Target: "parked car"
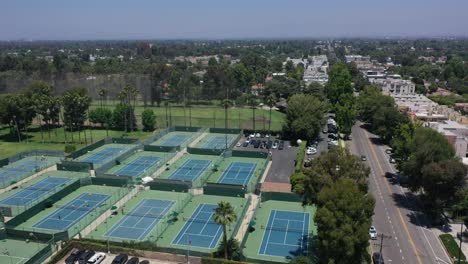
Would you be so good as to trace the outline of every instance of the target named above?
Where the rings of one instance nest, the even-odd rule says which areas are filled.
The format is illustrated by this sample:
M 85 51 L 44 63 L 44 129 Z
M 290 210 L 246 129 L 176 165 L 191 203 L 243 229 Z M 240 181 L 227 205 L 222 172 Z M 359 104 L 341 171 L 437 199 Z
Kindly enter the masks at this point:
M 389 160 L 389 161 L 391 164 L 395 164 L 396 163 L 395 159 L 391 157 Z
M 380 252 L 374 252 L 372 257 L 373 263 L 374 264 L 384 264 L 384 260 L 383 257 Z
M 241 143 L 239 141 L 236 145 L 236 147 L 240 147 L 241 145 Z
M 65 264 L 72 264 L 76 262 L 82 253 L 84 253 L 84 250 L 81 250 L 76 248 L 72 250 L 70 254 L 65 260 Z
M 86 264 L 89 259 L 95 254 L 95 252 L 91 250 L 87 251 L 84 251 L 86 252 L 82 253 L 78 259 L 78 263 L 81 264 Z
M 328 136 L 328 138 L 337 139 L 338 139 L 338 135 L 334 133 L 329 133 Z
M 276 142 L 274 142 L 272 146 L 272 149 L 277 149 L 278 147 L 278 143 Z
M 128 255 L 126 254 L 122 254 L 122 253 L 118 255 L 113 259 L 112 264 L 121 264 L 125 263 L 128 259 Z
M 250 142 L 245 141 L 247 142 L 244 142 L 242 146 L 244 147 L 248 147 L 249 143 Z
M 257 140 L 254 139 L 250 140 L 250 144 L 253 145 L 257 144 L 256 143 L 256 141 Z
M 261 136 L 261 134 L 260 133 L 257 133 L 256 132 L 255 137 L 260 138 Z
M 371 240 L 376 240 L 377 238 L 377 232 L 375 227 L 373 226 L 371 226 L 369 230 L 369 233 Z
M 269 140 L 268 139 L 267 146 L 266 144 L 267 149 L 271 149 L 273 144 L 273 141 Z
M 392 149 L 390 148 L 388 148 L 384 151 L 388 154 L 392 154 Z
M 133 257 L 125 264 L 139 264 L 139 258 L 137 257 Z
M 259 140 L 257 140 L 254 145 L 254 148 L 259 148 L 261 143 L 261 141 Z
M 366 161 L 367 159 L 365 155 L 361 155 L 361 159 L 362 161 Z
M 306 154 L 311 155 L 312 155 L 317 153 L 317 149 L 312 147 L 310 147 L 306 150 Z
M 324 128 L 322 131 L 322 133 L 326 134 L 327 132 L 328 134 L 328 129 Z
M 150 264 L 148 260 L 142 260 L 144 261 L 140 261 L 139 264 Z
M 89 259 L 87 263 L 90 264 L 98 264 L 100 263 L 105 259 L 106 255 L 106 254 L 102 252 L 98 252 L 96 253 Z
M 278 148 L 279 150 L 283 150 L 284 148 L 284 143 L 282 140 L 279 144 Z

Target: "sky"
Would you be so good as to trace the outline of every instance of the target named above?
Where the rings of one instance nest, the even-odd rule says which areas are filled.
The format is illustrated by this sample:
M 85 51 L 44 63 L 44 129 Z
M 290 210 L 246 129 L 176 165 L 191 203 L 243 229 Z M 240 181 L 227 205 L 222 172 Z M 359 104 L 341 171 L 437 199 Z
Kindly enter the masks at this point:
M 280 0 L 126 0 L 1 0 L 0 5 L 0 40 L 83 40 L 116 39 L 211 39 L 264 38 L 312 38 L 335 37 L 409 37 L 468 36 L 468 0 Z

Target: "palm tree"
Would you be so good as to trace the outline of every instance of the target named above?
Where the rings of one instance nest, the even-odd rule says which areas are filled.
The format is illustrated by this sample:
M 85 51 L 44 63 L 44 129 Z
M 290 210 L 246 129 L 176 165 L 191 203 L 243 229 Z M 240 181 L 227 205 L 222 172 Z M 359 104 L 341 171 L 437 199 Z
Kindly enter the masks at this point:
M 271 128 L 272 112 L 272 107 L 275 105 L 276 101 L 276 96 L 275 98 L 274 94 L 270 94 L 266 99 L 266 102 L 269 107 L 269 134 L 271 134 Z
M 237 220 L 237 216 L 234 211 L 234 209 L 230 203 L 222 201 L 218 203 L 218 207 L 214 209 L 215 213 L 214 211 L 213 218 L 215 223 L 223 226 L 223 242 L 225 246 L 224 251 L 225 259 L 228 259 L 228 250 L 227 245 L 228 247 L 227 238 L 227 231 L 226 227 Z
M 100 98 L 100 107 L 103 108 L 103 103 L 105 98 L 107 98 L 108 90 L 105 88 L 101 88 L 98 93 Z
M 252 94 L 251 94 L 249 99 L 251 107 L 252 107 L 252 116 L 253 128 L 253 132 L 255 132 L 255 114 L 256 104 L 257 104 L 255 96 Z

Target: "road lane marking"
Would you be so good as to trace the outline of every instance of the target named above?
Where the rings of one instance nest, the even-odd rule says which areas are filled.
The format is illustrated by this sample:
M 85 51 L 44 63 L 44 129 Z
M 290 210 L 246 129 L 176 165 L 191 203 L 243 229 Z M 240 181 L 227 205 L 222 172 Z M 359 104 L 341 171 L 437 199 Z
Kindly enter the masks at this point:
M 405 231 L 408 237 L 414 253 L 416 256 L 417 260 L 419 264 L 423 264 L 418 253 L 413 239 L 410 233 L 409 232 L 407 225 L 403 218 L 400 208 L 397 206 L 395 206 L 398 212 L 400 219 L 401 224 L 402 222 Z M 366 137 L 366 140 L 368 143 L 372 153 L 380 170 L 381 174 L 379 175 L 384 175 L 384 171 L 376 153 L 374 149 L 370 140 L 368 132 L 363 129 L 364 133 Z M 390 194 L 394 193 L 391 190 L 389 185 L 387 181 L 384 181 L 387 188 Z
M 438 238 L 435 233 L 431 230 L 426 228 L 421 227 L 421 222 L 420 224 L 419 216 L 411 209 L 409 209 L 409 210 L 416 220 L 418 225 L 415 227 L 418 229 L 422 232 L 424 237 L 432 252 L 436 260 L 440 260 L 439 259 L 432 246 L 432 245 L 429 240 L 424 231 L 424 229 L 426 229 L 436 237 L 436 241 L 439 241 Z M 414 206 L 414 202 L 410 203 L 407 196 L 405 191 L 404 190 L 401 185 L 397 186 L 399 187 L 401 193 L 404 197 L 406 202 L 412 207 Z M 385 159 L 388 166 L 391 170 L 392 174 L 397 172 L 389 161 L 388 159 Z M 442 250 L 447 258 L 450 259 L 445 250 Z M 381 147 L 380 149 L 381 153 L 385 153 Z M 438 246 L 442 246 L 440 243 L 440 241 Z

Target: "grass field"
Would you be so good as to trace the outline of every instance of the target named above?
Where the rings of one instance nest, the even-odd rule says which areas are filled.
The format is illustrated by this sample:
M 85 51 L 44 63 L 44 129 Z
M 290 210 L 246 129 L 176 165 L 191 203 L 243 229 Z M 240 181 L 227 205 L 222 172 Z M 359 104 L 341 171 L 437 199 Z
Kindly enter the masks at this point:
M 225 118 L 224 109 L 218 105 L 214 105 L 202 106 L 194 105 L 191 110 L 192 122 L 192 126 L 225 128 Z M 253 109 L 240 107 L 240 108 L 233 107 L 233 108 L 228 109 L 229 128 L 253 129 Z M 182 106 L 170 106 L 167 113 L 169 117 L 172 117 L 170 125 L 175 126 L 190 126 L 189 111 L 188 107 L 184 109 Z M 268 130 L 269 126 L 269 109 L 263 109 L 259 108 L 255 110 L 255 130 Z M 145 107 L 153 110 L 157 118 L 157 127 L 166 127 L 166 108 L 162 106 L 160 107 Z M 285 116 L 285 114 L 278 111 L 273 110 L 272 115 L 271 130 L 281 130 Z M 138 120 L 140 120 L 141 114 L 145 108 L 142 104 L 137 104 L 135 111 Z M 97 101 L 91 108 L 96 108 L 100 106 Z M 116 104 L 112 103 L 107 106 L 112 109 Z
M 67 143 L 75 145 L 77 149 L 85 146 L 102 139 L 107 136 L 106 130 L 96 129 L 88 129 L 81 132 L 81 144 L 79 140 L 79 132 L 64 132 L 63 128 L 51 129 L 50 138 L 50 142 L 49 139 L 48 132 L 44 131 L 42 136 L 38 127 L 33 127 L 27 132 L 28 138 L 23 134 L 22 142 L 19 143 L 16 135 L 11 135 L 9 128 L 0 129 L 0 149 L 2 150 L 0 153 L 0 159 L 13 155 L 20 152 L 34 149 L 55 150 L 64 151 L 65 144 Z M 138 131 L 127 133 L 120 131 L 109 130 L 109 137 L 120 137 L 125 134 L 128 138 L 135 138 L 144 139 L 152 135 L 152 132 L 146 132 Z M 86 142 L 85 139 L 85 132 L 86 134 Z

